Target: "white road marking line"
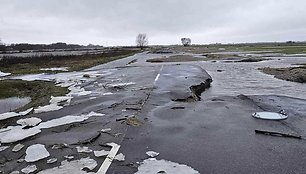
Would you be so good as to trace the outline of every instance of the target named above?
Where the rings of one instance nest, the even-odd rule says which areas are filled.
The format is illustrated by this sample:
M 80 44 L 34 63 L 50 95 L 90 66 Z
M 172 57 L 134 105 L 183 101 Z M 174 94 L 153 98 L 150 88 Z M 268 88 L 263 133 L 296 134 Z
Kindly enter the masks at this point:
M 162 70 L 163 68 L 163 64 L 162 66 L 154 81 L 154 87 L 159 78 Z
M 111 164 L 114 159 L 114 158 L 119 150 L 120 146 L 120 145 L 113 143 L 110 143 L 106 145 L 112 146 L 112 148 L 108 155 L 102 164 L 100 168 L 96 174 L 106 174 L 107 171 Z
M 156 82 L 159 78 L 160 76 L 160 74 L 158 74 L 155 79 L 154 81 Z

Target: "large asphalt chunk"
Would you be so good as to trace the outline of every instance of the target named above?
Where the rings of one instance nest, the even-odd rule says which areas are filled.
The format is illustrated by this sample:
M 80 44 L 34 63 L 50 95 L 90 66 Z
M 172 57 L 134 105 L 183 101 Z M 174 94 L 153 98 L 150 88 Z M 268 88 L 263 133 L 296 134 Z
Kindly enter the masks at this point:
M 164 65 L 161 69 L 160 73 L 156 79 L 156 92 L 161 94 L 164 96 L 168 96 L 170 100 L 177 101 L 196 101 L 200 100 L 201 93 L 206 89 L 210 87 L 212 80 L 211 76 L 204 70 L 201 67 L 193 65 Z

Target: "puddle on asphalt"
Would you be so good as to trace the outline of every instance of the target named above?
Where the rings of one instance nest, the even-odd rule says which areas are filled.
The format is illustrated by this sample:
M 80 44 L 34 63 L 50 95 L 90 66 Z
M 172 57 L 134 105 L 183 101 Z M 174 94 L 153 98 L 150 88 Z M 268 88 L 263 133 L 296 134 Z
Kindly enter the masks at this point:
M 29 97 L 22 98 L 16 97 L 10 97 L 12 98 L 1 99 L 0 102 L 0 114 L 3 113 L 9 112 L 24 106 L 29 103 L 31 102 L 31 98 Z

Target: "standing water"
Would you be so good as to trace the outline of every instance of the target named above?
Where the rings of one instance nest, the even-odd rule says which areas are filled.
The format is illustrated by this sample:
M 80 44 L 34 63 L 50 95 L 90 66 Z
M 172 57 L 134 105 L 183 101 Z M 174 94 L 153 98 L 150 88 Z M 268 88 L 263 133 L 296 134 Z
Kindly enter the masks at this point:
M 2 113 L 9 112 L 24 106 L 30 102 L 31 102 L 31 98 L 29 97 L 22 98 L 16 97 L 10 97 L 12 98 L 1 99 L 0 102 L 0 114 Z
M 216 62 L 205 62 L 201 63 L 201 67 L 207 71 L 212 77 L 213 81 L 212 86 L 209 90 L 202 94 L 203 97 L 208 96 L 226 95 L 235 96 L 240 94 L 249 95 L 280 95 L 298 98 L 306 99 L 306 84 L 299 83 L 293 82 L 277 79 L 272 75 L 268 75 L 257 69 L 259 68 L 270 67 L 274 68 L 291 67 L 295 64 L 300 63 L 306 63 L 306 58 L 302 58 L 292 57 L 293 58 L 285 57 L 287 58 L 281 57 L 283 58 L 274 58 L 271 60 L 253 63 L 233 62 L 226 62 L 222 61 Z

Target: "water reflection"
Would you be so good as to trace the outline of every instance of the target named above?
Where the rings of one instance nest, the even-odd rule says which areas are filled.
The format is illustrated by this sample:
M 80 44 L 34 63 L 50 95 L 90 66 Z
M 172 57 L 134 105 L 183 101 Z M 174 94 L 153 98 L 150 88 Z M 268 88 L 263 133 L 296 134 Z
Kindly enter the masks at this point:
M 254 63 L 227 63 L 220 61 L 215 63 L 211 62 L 204 62 L 200 65 L 212 76 L 213 80 L 212 86 L 209 90 L 202 94 L 206 96 L 229 95 L 233 96 L 241 94 L 250 95 L 283 95 L 293 97 L 306 99 L 306 84 L 304 84 L 286 81 L 274 78 L 272 75 L 265 74 L 258 70 L 258 68 L 267 67 L 288 67 L 294 64 L 301 63 L 306 63 L 306 58 L 298 58 L 273 58 L 273 60 Z M 217 70 L 223 70 L 222 72 L 218 72 Z
M 24 106 L 30 102 L 31 102 L 31 98 L 29 97 L 22 98 L 16 97 L 10 97 L 12 98 L 0 99 L 0 114 L 2 113 L 9 112 Z

